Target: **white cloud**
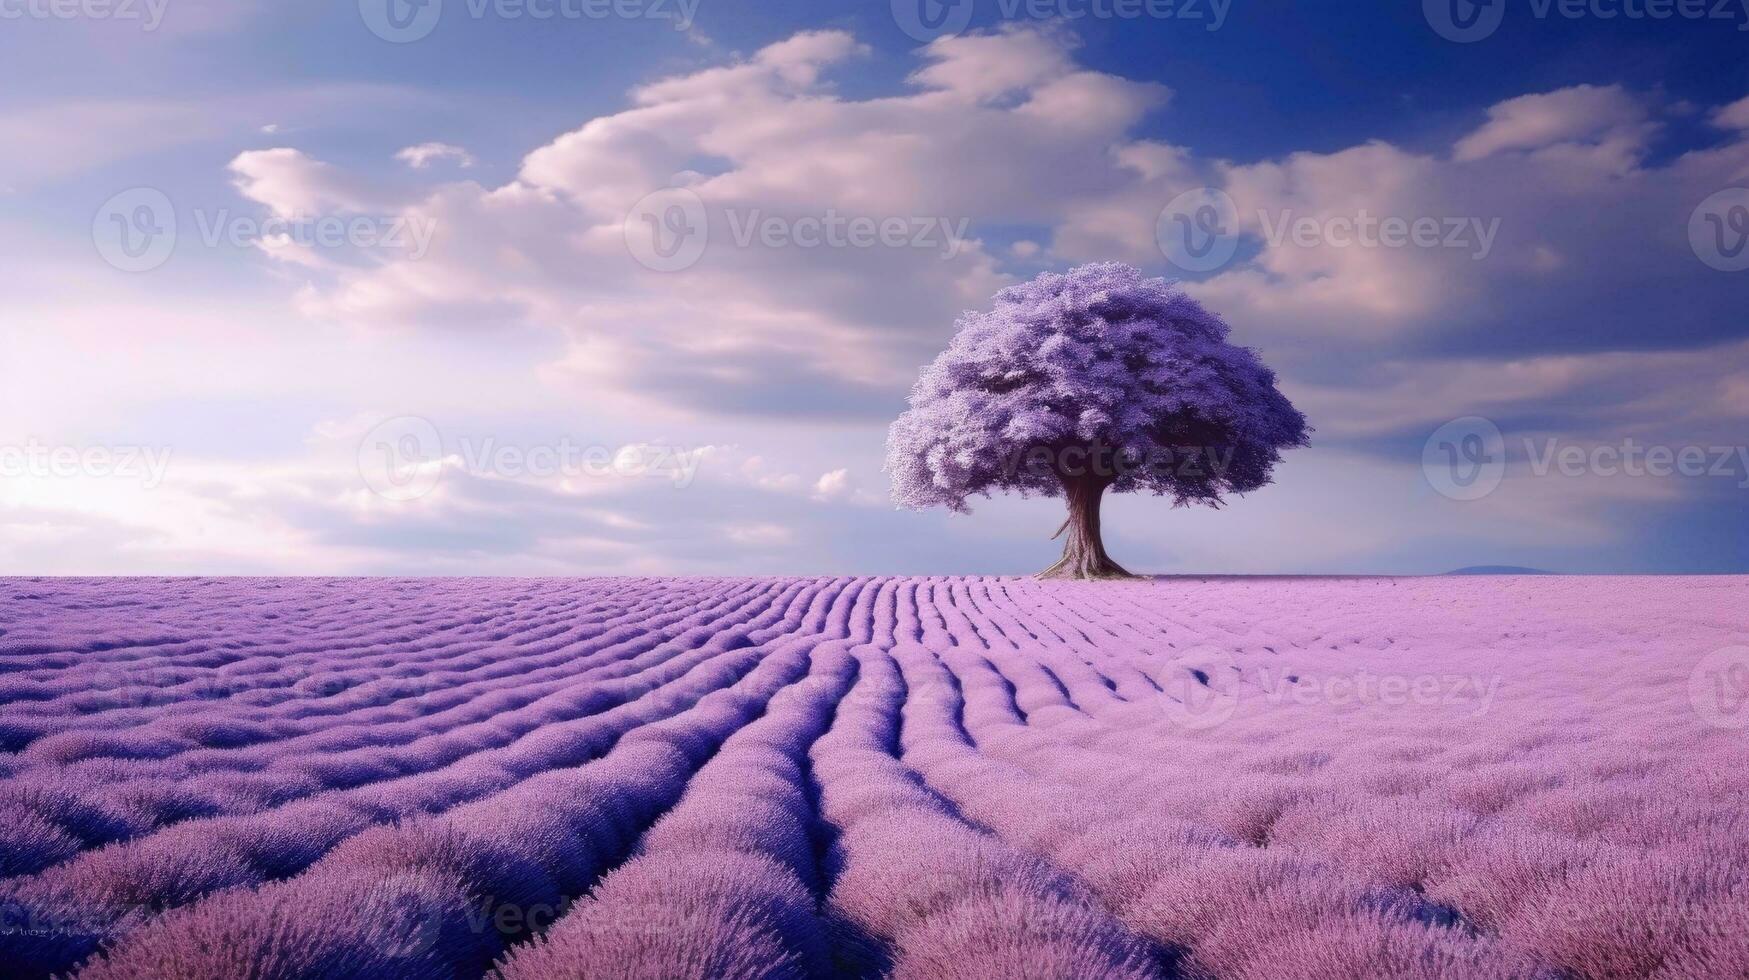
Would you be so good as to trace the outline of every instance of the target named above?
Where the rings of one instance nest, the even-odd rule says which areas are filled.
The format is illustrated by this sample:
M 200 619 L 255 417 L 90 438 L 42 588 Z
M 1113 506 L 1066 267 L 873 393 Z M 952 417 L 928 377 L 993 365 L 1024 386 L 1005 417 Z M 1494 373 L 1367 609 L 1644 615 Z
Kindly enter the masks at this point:
M 816 500 L 824 500 L 841 499 L 849 496 L 853 489 L 848 469 L 841 468 L 824 474 L 815 482 L 813 494 Z
M 473 156 L 464 148 L 440 142 L 428 142 L 404 148 L 396 153 L 396 159 L 417 170 L 425 169 L 437 161 L 448 160 L 454 161 L 460 168 L 471 168 L 476 162 Z
M 410 210 L 441 228 L 430 256 L 344 276 L 306 296 L 305 309 L 318 315 L 366 323 L 538 324 L 563 330 L 571 349 L 549 372 L 614 398 L 714 413 L 879 412 L 944 338 L 955 316 L 1011 281 L 982 243 L 940 231 L 928 247 L 770 247 L 735 233 L 760 220 L 792 225 L 833 215 L 956 229 L 985 219 L 1054 222 L 1064 218 L 1076 190 L 1104 195 L 1131 179 L 1112 149 L 1165 90 L 1073 68 L 1071 37 L 1054 31 L 1018 30 L 933 44 L 911 94 L 858 101 L 839 99 L 822 76 L 826 68 L 861 54 L 864 48 L 843 32 L 803 33 L 732 64 L 654 82 L 632 92 L 633 108 L 598 118 L 528 154 L 517 180 L 494 190 L 461 183 L 442 188 Z M 679 178 L 706 201 L 712 242 L 701 261 L 681 274 L 657 274 L 637 265 L 625 246 L 625 221 L 633 203 Z M 239 161 L 253 176 L 249 195 L 282 208 L 295 201 L 369 197 L 305 157 Z M 1001 100 L 977 73 L 1001 68 Z
M 326 163 L 316 160 L 293 148 L 275 148 L 245 152 L 234 158 L 230 165 L 237 189 L 246 197 L 265 205 L 279 217 L 320 215 L 339 211 L 357 212 L 387 207 L 387 195 L 360 179 Z
M 1504 338 L 1532 336 L 1531 347 L 1644 345 L 1646 323 L 1664 324 L 1656 343 L 1697 343 L 1720 338 L 1733 318 L 1729 284 L 1695 259 L 1686 231 L 1694 203 L 1749 174 L 1749 138 L 1649 167 L 1641 162 L 1647 136 L 1654 127 L 1645 100 L 1613 88 L 1584 87 L 1505 101 L 1490 110 L 1490 122 L 1462 140 L 1451 158 L 1377 142 L 1326 152 L 1303 152 L 1251 163 L 1199 159 L 1186 148 L 1139 142 L 1116 151 L 1137 180 L 1113 194 L 1081 202 L 1057 232 L 1051 252 L 1069 261 L 1116 257 L 1146 265 L 1160 262 L 1153 224 L 1163 202 L 1202 185 L 1223 188 L 1236 202 L 1242 247 L 1234 263 L 1188 287 L 1251 337 L 1275 349 L 1318 355 L 1394 339 L 1463 334 L 1474 349 L 1498 348 Z M 1434 222 L 1436 245 L 1403 247 L 1337 243 L 1325 230 L 1363 219 Z M 1305 243 L 1281 231 L 1305 223 L 1315 232 Z M 1685 299 L 1675 307 L 1665 299 L 1676 291 Z
M 1037 26 L 941 39 L 926 47 L 905 93 L 855 100 L 838 96 L 826 73 L 866 50 L 843 31 L 804 32 L 729 64 L 659 80 L 632 91 L 630 109 L 595 118 L 527 155 L 516 180 L 494 188 L 461 181 L 429 191 L 402 214 L 439 229 L 431 251 L 419 261 L 387 261 L 318 278 L 299 300 L 307 314 L 350 323 L 453 329 L 551 328 L 567 345 L 542 374 L 617 406 L 667 417 L 753 415 L 872 417 L 890 415 L 915 370 L 942 345 L 958 312 L 975 307 L 1037 262 L 1122 258 L 1170 274 L 1155 239 L 1155 216 L 1180 191 L 1208 184 L 1235 198 L 1248 253 L 1191 289 L 1287 365 L 1387 338 L 1507 330 L 1499 311 L 1568 303 L 1542 314 L 1558 319 L 1600 314 L 1620 322 L 1592 330 L 1592 344 L 1632 331 L 1630 303 L 1595 311 L 1576 303 L 1610 282 L 1684 283 L 1692 320 L 1677 336 L 1692 344 L 1717 327 L 1725 284 L 1693 259 L 1683 230 L 1694 201 L 1749 165 L 1749 139 L 1647 169 L 1640 161 L 1655 124 L 1653 100 L 1613 86 L 1581 86 L 1502 101 L 1446 156 L 1379 142 L 1245 163 L 1202 157 L 1189 147 L 1133 138 L 1136 125 L 1168 96 L 1166 89 L 1080 68 L 1071 34 Z M 932 249 L 767 247 L 743 229 L 827 215 L 967 222 L 971 234 L 950 259 Z M 348 176 L 293 149 L 245 153 L 233 165 L 245 194 L 274 208 L 386 205 L 397 193 Z M 711 241 L 696 264 L 676 274 L 640 267 L 626 247 L 628 211 L 647 193 L 679 183 L 703 200 Z M 1339 247 L 1276 237 L 1289 220 L 1322 224 L 1365 216 L 1411 220 L 1464 223 L 1458 247 Z M 1048 230 L 996 251 L 975 237 L 983 224 Z
M 1527 95 L 1504 101 L 1488 109 L 1489 122 L 1457 142 L 1453 156 L 1460 161 L 1476 160 L 1503 151 L 1547 151 L 1578 147 L 1620 163 L 1635 159 L 1656 126 L 1650 123 L 1644 102 L 1618 86 L 1579 85 L 1546 93 Z
M 1074 68 L 1070 55 L 1072 40 L 1059 32 L 1010 27 L 997 34 L 946 35 L 932 42 L 926 50 L 930 63 L 910 76 L 912 81 L 924 87 L 977 101 L 1032 91 L 1070 73 Z
M 1722 128 L 1744 131 L 1749 131 L 1749 96 L 1716 110 L 1711 118 L 1714 123 Z

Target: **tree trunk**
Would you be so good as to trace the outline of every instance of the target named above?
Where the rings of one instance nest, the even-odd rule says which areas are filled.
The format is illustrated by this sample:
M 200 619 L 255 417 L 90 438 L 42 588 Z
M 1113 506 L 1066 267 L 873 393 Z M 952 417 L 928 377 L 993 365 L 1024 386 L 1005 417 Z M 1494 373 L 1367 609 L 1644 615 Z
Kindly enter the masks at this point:
M 1124 579 L 1135 577 L 1111 560 L 1104 549 L 1100 529 L 1100 505 L 1107 483 L 1091 476 L 1063 480 L 1068 517 L 1057 535 L 1067 533 L 1062 560 L 1039 574 L 1040 579 Z

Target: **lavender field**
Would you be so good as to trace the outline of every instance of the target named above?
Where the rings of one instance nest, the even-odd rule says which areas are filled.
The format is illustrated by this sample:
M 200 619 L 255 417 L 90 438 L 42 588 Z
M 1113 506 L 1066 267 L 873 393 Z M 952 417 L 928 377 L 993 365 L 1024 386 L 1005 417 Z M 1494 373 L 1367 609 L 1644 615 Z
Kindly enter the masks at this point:
M 568 977 L 1740 977 L 1749 972 L 1749 742 L 1735 718 L 1744 678 L 1702 659 L 1749 636 L 1749 580 L 1521 578 L 1187 579 L 1099 585 L 1004 579 L 0 580 L 0 975 L 11 978 Z

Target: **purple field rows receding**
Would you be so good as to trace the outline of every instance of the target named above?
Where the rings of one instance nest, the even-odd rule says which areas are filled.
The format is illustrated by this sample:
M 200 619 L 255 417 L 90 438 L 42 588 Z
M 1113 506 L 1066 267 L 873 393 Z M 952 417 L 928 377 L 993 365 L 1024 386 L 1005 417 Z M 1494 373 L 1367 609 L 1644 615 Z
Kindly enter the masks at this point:
M 292 978 L 1120 977 L 1689 978 L 1749 976 L 1749 652 L 1717 654 L 1749 643 L 1749 579 L 1530 578 L 1186 580 L 1088 584 L 1004 579 L 0 580 L 0 978 Z

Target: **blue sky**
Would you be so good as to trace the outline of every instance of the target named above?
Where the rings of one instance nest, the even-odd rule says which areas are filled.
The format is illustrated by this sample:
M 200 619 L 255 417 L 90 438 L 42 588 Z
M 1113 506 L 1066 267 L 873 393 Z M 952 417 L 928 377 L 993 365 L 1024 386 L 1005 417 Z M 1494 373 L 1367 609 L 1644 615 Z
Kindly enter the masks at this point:
M 1109 258 L 1183 281 L 1271 363 L 1318 431 L 1269 487 L 1214 513 L 1125 498 L 1108 502 L 1109 546 L 1127 566 L 1161 572 L 1433 572 L 1486 563 L 1585 571 L 1749 571 L 1749 330 L 1742 245 L 1749 206 L 1749 12 L 1743 5 L 1439 0 L 1388 5 L 1044 0 L 924 7 L 954 32 L 906 33 L 920 9 L 877 3 L 621 0 L 622 16 L 585 16 L 584 0 L 441 0 L 417 38 L 383 39 L 381 2 L 0 1 L 0 556 L 0 573 L 1021 573 L 1050 563 L 1057 503 L 993 499 L 969 517 L 893 511 L 880 468 L 885 431 L 919 366 L 947 341 L 955 314 L 1036 273 Z M 1184 194 L 1218 193 L 1231 204 L 1232 259 L 1212 270 L 1175 265 L 1161 233 Z M 675 269 L 636 242 L 672 216 L 708 227 L 697 256 Z M 1475 433 L 1492 467 L 1455 490 L 1440 452 Z M 834 220 L 905 228 L 870 244 L 810 239 Z M 1381 239 L 1386 222 L 1439 229 L 1423 243 Z M 1452 40 L 1454 10 L 1486 35 Z

